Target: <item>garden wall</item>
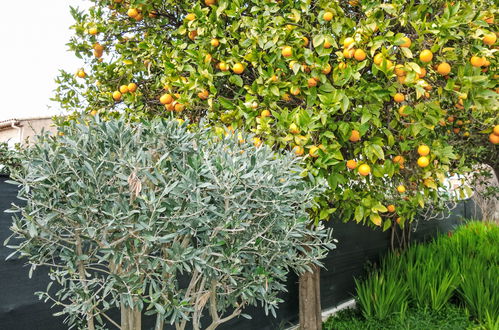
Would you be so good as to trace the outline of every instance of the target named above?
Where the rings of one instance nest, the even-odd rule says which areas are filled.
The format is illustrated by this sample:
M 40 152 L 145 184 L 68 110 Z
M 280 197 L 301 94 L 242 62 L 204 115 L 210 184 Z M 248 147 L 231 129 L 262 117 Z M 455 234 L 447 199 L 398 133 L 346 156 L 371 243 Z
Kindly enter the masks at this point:
M 25 265 L 25 261 L 15 257 L 6 261 L 5 258 L 13 251 L 3 246 L 3 242 L 10 234 L 11 214 L 0 212 L 0 297 L 0 329 L 17 330 L 52 330 L 67 329 L 60 318 L 51 316 L 56 310 L 50 308 L 50 304 L 41 302 L 33 293 L 46 288 L 48 281 L 45 269 L 41 268 L 34 273 L 31 279 L 28 278 L 28 269 Z M 321 271 L 321 292 L 322 306 L 325 310 L 351 298 L 354 287 L 353 277 L 364 275 L 368 263 L 376 263 L 381 255 L 387 252 L 390 246 L 390 231 L 385 233 L 352 223 L 338 223 L 331 220 L 328 225 L 334 227 L 334 236 L 338 241 L 338 248 L 330 253 L 325 262 L 327 269 Z M 254 329 L 267 330 L 284 328 L 298 321 L 298 292 L 297 277 L 292 273 L 288 280 L 288 293 L 281 295 L 285 301 L 280 307 L 277 317 L 265 316 L 261 308 L 250 308 L 245 311 L 254 318 L 250 320 L 241 317 L 226 324 L 218 329 L 230 329 L 247 330 Z M 412 237 L 416 241 L 426 240 L 440 232 L 444 233 L 454 228 L 464 218 L 471 218 L 474 213 L 474 203 L 470 200 L 464 200 L 444 220 L 420 221 Z M 5 183 L 6 177 L 0 177 L 0 210 L 6 210 L 16 199 L 16 188 L 12 185 Z M 152 329 L 154 320 L 144 319 L 144 329 Z

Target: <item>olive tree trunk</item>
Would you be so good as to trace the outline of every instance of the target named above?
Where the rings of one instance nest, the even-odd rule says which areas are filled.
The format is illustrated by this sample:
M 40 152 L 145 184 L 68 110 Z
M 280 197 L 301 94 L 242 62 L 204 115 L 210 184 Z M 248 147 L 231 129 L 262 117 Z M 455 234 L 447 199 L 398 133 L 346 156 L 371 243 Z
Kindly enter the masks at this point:
M 312 272 L 307 272 L 300 276 L 299 283 L 299 312 L 300 330 L 321 330 L 322 328 L 321 306 L 320 295 L 320 268 L 316 266 L 312 266 Z

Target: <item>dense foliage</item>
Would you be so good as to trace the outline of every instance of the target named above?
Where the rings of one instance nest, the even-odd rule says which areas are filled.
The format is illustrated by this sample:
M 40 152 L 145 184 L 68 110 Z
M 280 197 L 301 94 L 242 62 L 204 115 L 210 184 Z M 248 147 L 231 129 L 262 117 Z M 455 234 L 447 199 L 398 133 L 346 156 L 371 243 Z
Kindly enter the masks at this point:
M 140 312 L 157 316 L 157 329 L 163 329 L 163 322 L 174 324 L 176 328 L 212 329 L 237 316 L 249 305 L 260 304 L 273 314 L 281 299 L 276 295 L 286 289 L 283 283 L 291 270 L 301 273 L 310 269 L 333 248 L 329 231 L 320 226 L 310 229 L 310 218 L 306 210 L 314 205 L 314 199 L 323 189 L 302 178 L 298 160 L 289 154 L 277 154 L 265 145 L 258 148 L 231 135 L 221 140 L 215 138 L 206 130 L 191 131 L 176 121 L 157 120 L 129 124 L 122 118 L 104 122 L 98 117 L 83 123 L 73 122 L 62 130 L 60 136 L 42 136 L 35 145 L 24 151 L 21 158 L 23 169 L 13 176 L 20 188 L 18 196 L 26 202 L 10 211 L 16 213 L 12 227 L 14 234 L 13 248 L 29 261 L 32 270 L 39 266 L 49 266 L 52 282 L 58 285 L 55 293 L 48 289 L 40 295 L 62 309 L 71 328 L 101 329 L 104 321 L 116 324 L 107 313 L 112 308 L 122 308 L 121 330 L 140 329 Z M 201 316 L 209 309 L 209 317 L 201 325 Z
M 18 150 L 9 148 L 8 143 L 6 142 L 0 142 L 0 174 L 4 174 L 7 175 L 13 171 L 16 171 L 20 166 L 20 162 Z
M 359 308 L 364 318 L 369 319 L 385 320 L 391 318 L 404 318 L 410 309 L 429 310 L 436 312 L 446 309 L 451 302 L 464 307 L 469 314 L 488 329 L 496 329 L 499 325 L 499 277 L 499 251 L 496 246 L 499 239 L 499 225 L 476 222 L 471 222 L 446 236 L 440 237 L 430 244 L 420 244 L 411 247 L 400 255 L 392 253 L 382 261 L 381 267 L 365 279 L 356 281 L 357 300 Z
M 59 86 L 55 98 L 66 110 L 112 117 L 123 111 L 135 119 L 151 116 L 177 116 L 195 122 L 205 117 L 220 135 L 230 130 L 242 128 L 257 135 L 255 142 L 290 150 L 306 158 L 306 172 L 329 181 L 329 190 L 314 213 L 316 219 L 340 218 L 388 228 L 397 221 L 400 225 L 411 220 L 422 207 L 438 207 L 439 189 L 449 174 L 469 171 L 473 163 L 486 162 L 497 170 L 499 133 L 498 119 L 497 27 L 494 18 L 498 10 L 494 1 L 393 0 L 339 1 L 317 0 L 209 0 L 199 1 L 165 0 L 95 0 L 88 11 L 73 10 L 75 34 L 68 46 L 85 62 L 77 74 L 63 72 L 58 79 Z

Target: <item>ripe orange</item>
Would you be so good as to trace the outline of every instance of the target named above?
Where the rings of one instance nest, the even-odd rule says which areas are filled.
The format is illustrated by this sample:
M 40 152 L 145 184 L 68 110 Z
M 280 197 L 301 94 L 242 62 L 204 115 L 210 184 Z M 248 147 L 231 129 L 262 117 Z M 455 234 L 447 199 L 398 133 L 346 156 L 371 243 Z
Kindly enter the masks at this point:
M 355 49 L 351 48 L 352 49 L 345 48 L 343 51 L 343 56 L 348 59 L 352 58 L 353 57 L 355 53 Z
M 96 58 L 101 58 L 103 54 L 103 51 L 99 51 L 95 50 L 94 51 L 93 53 Z
M 233 67 L 232 69 L 234 73 L 238 74 L 242 74 L 243 73 L 245 68 L 244 67 L 242 63 L 236 63 Z
M 97 35 L 98 33 L 98 29 L 95 27 L 90 28 L 88 29 L 88 33 L 91 35 Z
M 90 113 L 90 115 L 94 116 L 97 115 L 98 111 L 96 110 L 92 110 Z
M 93 45 L 93 49 L 96 51 L 101 52 L 104 50 L 104 46 L 100 45 L 102 44 L 96 43 Z
M 317 158 L 319 155 L 319 151 L 318 153 L 319 148 L 316 146 L 312 146 L 309 150 L 309 155 L 314 158 Z
M 358 49 L 356 50 L 355 50 L 354 54 L 354 58 L 359 61 L 363 61 L 366 57 L 366 53 L 362 49 Z
M 296 87 L 291 87 L 290 89 L 290 93 L 295 96 L 299 95 L 300 93 L 300 88 Z
M 448 75 L 451 71 L 451 67 L 448 63 L 444 62 L 443 62 L 438 65 L 437 70 L 438 73 L 444 76 Z
M 122 96 L 121 92 L 117 91 L 114 91 L 112 95 L 113 99 L 116 101 L 120 101 Z
M 370 166 L 366 164 L 361 164 L 358 169 L 358 173 L 363 176 L 366 176 L 370 174 L 371 170 Z
M 77 77 L 81 78 L 85 78 L 86 76 L 86 74 L 84 70 L 83 69 L 79 69 L 77 72 Z
M 223 71 L 228 71 L 229 69 L 229 65 L 228 67 L 227 63 L 223 62 L 220 62 L 219 65 L 218 64 L 220 70 Z
M 489 34 L 486 34 L 483 38 L 482 40 L 484 44 L 489 45 L 494 45 L 497 40 L 497 36 L 493 33 Z
M 399 216 L 396 220 L 397 224 L 400 224 L 402 222 L 402 218 L 400 217 Z
M 328 62 L 325 67 L 322 69 L 322 73 L 326 75 L 330 73 L 332 68 L 330 64 Z
M 180 112 L 184 110 L 185 109 L 185 105 L 180 103 L 176 103 L 174 108 L 176 112 Z
M 400 64 L 398 64 L 397 66 L 396 64 L 394 71 L 397 76 L 401 77 L 406 75 L 406 71 L 404 69 L 404 65 Z
M 433 57 L 433 53 L 429 50 L 426 49 L 421 52 L 419 57 L 422 62 L 427 63 L 432 61 Z
M 376 65 L 380 65 L 382 63 L 383 59 L 383 54 L 381 53 L 379 53 L 375 55 L 373 61 Z
M 129 89 L 128 90 L 128 85 L 122 85 L 119 87 L 119 91 L 123 94 L 128 93 Z
M 404 193 L 406 190 L 405 186 L 404 185 L 400 185 L 397 187 L 397 191 L 400 193 Z
M 350 47 L 355 41 L 354 40 L 352 37 L 348 37 L 344 39 L 343 43 L 343 47 L 346 48 Z
M 497 135 L 493 133 L 492 132 L 489 136 L 489 140 L 492 144 L 496 145 L 494 144 L 499 144 L 499 135 Z
M 417 150 L 418 154 L 421 156 L 427 156 L 430 152 L 430 148 L 426 145 L 420 145 Z
M 203 100 L 204 100 L 208 99 L 209 95 L 209 92 L 205 89 L 202 90 L 202 91 L 198 93 L 198 97 Z
M 133 17 L 136 21 L 141 21 L 143 18 L 143 16 L 140 12 L 137 16 Z
M 354 142 L 358 142 L 361 138 L 360 139 L 360 135 L 359 131 L 355 130 L 353 130 L 352 129 L 351 134 L 349 138 L 349 141 Z
M 292 123 L 293 124 L 290 124 L 289 128 L 289 132 L 292 134 L 299 134 L 300 132 L 300 130 L 296 124 Z
M 137 9 L 135 8 L 129 8 L 127 11 L 127 15 L 132 18 L 134 18 L 139 15 L 139 13 Z
M 148 17 L 151 18 L 157 18 L 158 16 L 158 12 L 154 10 L 150 12 L 149 11 Z
M 404 84 L 406 81 L 406 77 L 405 75 L 403 76 L 397 76 L 397 80 L 400 84 Z
M 346 163 L 347 168 L 352 169 L 352 170 L 356 168 L 357 166 L 357 162 L 354 160 L 348 160 Z
M 309 43 L 309 39 L 306 37 L 302 37 L 303 42 L 303 46 L 306 47 L 307 47 Z
M 403 43 L 398 47 L 408 48 L 410 47 L 412 43 L 411 39 L 407 37 L 403 37 L 404 43 Z
M 424 156 L 422 156 L 418 158 L 417 162 L 418 166 L 422 167 L 423 168 L 428 166 L 429 165 L 429 161 L 428 157 Z
M 396 93 L 393 97 L 394 101 L 398 103 L 404 102 L 405 98 L 404 94 L 398 93 Z
M 420 70 L 421 73 L 419 74 L 418 75 L 419 78 L 423 78 L 425 77 L 427 72 L 425 68 L 421 67 Z
M 263 110 L 260 115 L 262 116 L 260 117 L 267 117 L 271 116 L 271 114 L 269 110 Z
M 262 144 L 262 142 L 260 138 L 258 137 L 254 137 L 253 139 L 253 143 L 255 147 L 260 147 Z
M 317 81 L 313 78 L 309 78 L 307 81 L 308 86 L 309 88 L 317 86 Z
M 480 67 L 484 65 L 485 63 L 485 59 L 484 57 L 472 56 L 470 60 L 472 66 L 476 67 Z
M 283 46 L 281 53 L 283 57 L 291 57 L 293 52 L 292 53 L 292 48 L 289 46 L 285 46 L 284 48 Z
M 348 65 L 344 62 L 340 62 L 338 66 L 338 68 L 342 70 L 346 68 L 347 66 Z
M 210 6 L 216 4 L 216 0 L 205 0 L 205 5 Z
M 391 204 L 387 206 L 387 208 L 388 212 L 392 213 L 395 212 L 396 208 L 395 205 Z
M 295 155 L 299 156 L 303 155 L 304 151 L 304 148 L 300 146 L 295 146 L 292 150 L 295 154 Z
M 220 43 L 218 39 L 214 38 L 210 41 L 211 46 L 216 47 L 218 47 Z
M 323 19 L 326 21 L 331 21 L 333 17 L 333 14 L 330 12 L 325 12 L 323 15 Z
M 499 125 L 495 125 L 493 129 L 493 132 L 494 134 L 499 136 Z
M 324 41 L 323 47 L 326 49 L 327 49 L 331 48 L 332 44 L 328 41 L 326 41 L 328 40 Z
M 190 40 L 194 40 L 197 36 L 198 34 L 197 30 L 193 30 L 189 32 L 188 35 L 188 36 Z
M 187 19 L 189 21 L 193 21 L 196 17 L 196 15 L 192 13 L 190 13 L 186 15 L 185 19 Z
M 403 156 L 399 155 L 398 155 L 393 158 L 393 162 L 399 164 L 399 165 L 403 165 L 405 163 L 405 159 Z
M 160 103 L 163 104 L 171 104 L 173 101 L 173 97 L 169 94 L 163 94 L 160 98 Z
M 137 84 L 133 83 L 129 83 L 128 86 L 128 88 L 129 92 L 134 93 L 137 89 L 138 85 L 137 87 Z

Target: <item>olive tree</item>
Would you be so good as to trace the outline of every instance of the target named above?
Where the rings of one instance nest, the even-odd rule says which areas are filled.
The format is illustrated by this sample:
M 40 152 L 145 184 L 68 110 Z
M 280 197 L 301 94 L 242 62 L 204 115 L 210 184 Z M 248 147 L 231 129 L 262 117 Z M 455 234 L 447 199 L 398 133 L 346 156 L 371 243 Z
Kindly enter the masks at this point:
M 30 262 L 32 268 L 48 265 L 52 282 L 57 284 L 58 290 L 39 293 L 41 297 L 61 307 L 70 328 L 100 329 L 112 324 L 122 330 L 141 329 L 141 314 L 156 315 L 156 329 L 163 329 L 165 323 L 173 324 L 178 330 L 190 325 L 195 329 L 213 329 L 240 314 L 246 306 L 259 304 L 274 314 L 280 300 L 278 294 L 286 289 L 283 283 L 291 270 L 301 273 L 308 271 L 334 247 L 330 231 L 319 225 L 313 228 L 307 211 L 324 188 L 322 183 L 302 179 L 300 162 L 290 154 L 277 154 L 267 146 L 254 147 L 250 137 L 230 134 L 221 140 L 204 129 L 190 129 L 189 124 L 161 119 L 145 122 L 128 123 L 123 117 L 103 122 L 99 117 L 89 120 L 81 118 L 62 128 L 58 136 L 42 136 L 34 146 L 23 152 L 22 170 L 13 177 L 20 187 L 19 198 L 25 200 L 24 206 L 14 206 L 13 236 L 16 240 L 11 246 Z M 121 320 L 115 320 L 108 313 L 115 307 L 121 308 Z M 209 314 L 210 323 L 200 324 L 203 313 Z

